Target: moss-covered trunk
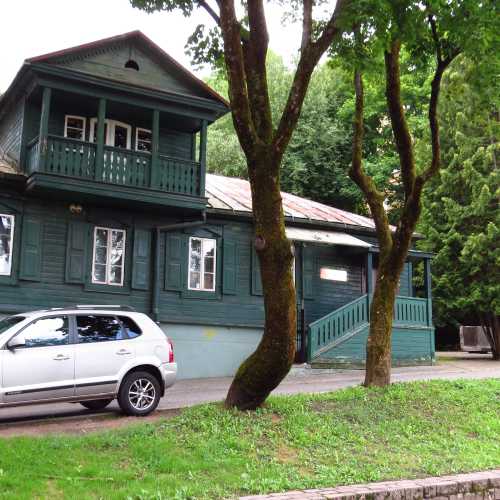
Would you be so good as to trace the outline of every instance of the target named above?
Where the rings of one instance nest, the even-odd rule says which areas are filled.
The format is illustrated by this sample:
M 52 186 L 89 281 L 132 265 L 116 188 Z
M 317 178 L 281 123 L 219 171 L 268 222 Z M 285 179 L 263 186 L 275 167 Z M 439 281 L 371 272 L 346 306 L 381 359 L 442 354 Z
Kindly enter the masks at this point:
M 279 185 L 279 174 L 272 175 L 280 170 L 275 166 L 273 156 L 265 151 L 249 163 L 249 170 L 252 181 L 252 194 L 255 229 L 255 246 L 260 263 L 265 311 L 265 321 L 263 337 L 255 352 L 242 364 L 236 374 L 226 398 L 225 406 L 236 407 L 241 410 L 257 408 L 263 403 L 273 389 L 277 387 L 289 371 L 294 360 L 296 336 L 296 323 L 295 290 L 291 270 L 291 266 L 293 257 L 290 242 L 286 237 Z
M 401 270 L 397 268 L 393 268 L 387 265 L 380 265 L 378 274 L 374 290 L 370 311 L 370 327 L 366 355 L 367 353 L 365 379 L 364 386 L 384 386 L 390 384 L 391 370 L 391 344 L 394 304 Z

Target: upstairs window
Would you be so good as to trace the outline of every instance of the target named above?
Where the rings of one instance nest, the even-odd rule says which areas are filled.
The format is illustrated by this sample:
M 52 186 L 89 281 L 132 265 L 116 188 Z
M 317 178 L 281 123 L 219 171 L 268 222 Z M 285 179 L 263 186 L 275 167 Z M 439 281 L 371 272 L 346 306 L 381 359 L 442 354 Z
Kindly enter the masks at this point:
M 83 141 L 85 140 L 86 118 L 78 116 L 66 115 L 65 118 L 65 122 L 64 137 Z
M 211 291 L 215 291 L 216 273 L 215 275 L 216 257 L 216 240 L 214 239 L 191 237 L 189 240 L 189 266 L 188 287 L 190 290 Z
M 151 130 L 140 128 L 136 128 L 136 151 L 151 152 L 152 148 L 151 146 L 152 142 L 152 137 Z
M 14 228 L 14 216 L 10 215 L 0 214 L 0 275 L 4 275 L 8 276 L 11 274 L 12 262 L 12 252 Z
M 123 286 L 124 274 L 125 245 L 126 231 L 101 227 L 95 227 L 94 232 L 93 260 L 92 277 L 92 282 L 96 284 Z

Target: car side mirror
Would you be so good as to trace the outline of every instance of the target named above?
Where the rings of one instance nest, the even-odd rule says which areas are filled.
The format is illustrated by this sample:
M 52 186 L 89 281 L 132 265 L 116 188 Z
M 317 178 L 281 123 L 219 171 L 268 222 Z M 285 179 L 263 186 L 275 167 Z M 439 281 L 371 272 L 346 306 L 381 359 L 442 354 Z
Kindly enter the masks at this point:
M 7 342 L 7 347 L 9 350 L 13 350 L 17 348 L 21 348 L 26 346 L 26 341 L 24 335 L 21 334 L 14 337 Z

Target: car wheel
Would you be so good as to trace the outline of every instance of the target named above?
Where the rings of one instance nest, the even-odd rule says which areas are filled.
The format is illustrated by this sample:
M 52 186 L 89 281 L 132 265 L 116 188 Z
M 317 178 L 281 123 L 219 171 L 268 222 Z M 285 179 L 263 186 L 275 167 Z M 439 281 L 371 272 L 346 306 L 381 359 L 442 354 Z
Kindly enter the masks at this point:
M 103 399 L 101 400 L 100 400 L 81 401 L 80 404 L 86 408 L 94 411 L 101 410 L 108 406 L 112 401 L 112 399 Z
M 138 371 L 130 373 L 126 376 L 121 385 L 118 397 L 118 402 L 122 411 L 128 415 L 135 416 L 146 416 L 156 409 L 158 405 L 160 397 L 160 385 L 156 377 L 147 372 Z

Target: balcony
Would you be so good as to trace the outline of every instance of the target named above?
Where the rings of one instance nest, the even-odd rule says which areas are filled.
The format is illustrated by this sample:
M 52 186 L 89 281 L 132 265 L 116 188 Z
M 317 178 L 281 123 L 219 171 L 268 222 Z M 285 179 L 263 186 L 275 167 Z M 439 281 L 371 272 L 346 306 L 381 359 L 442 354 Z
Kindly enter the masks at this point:
M 201 191 L 201 163 L 159 154 L 153 165 L 151 153 L 142 152 L 107 146 L 103 146 L 103 154 L 100 162 L 97 150 L 97 145 L 89 142 L 49 135 L 44 153 L 38 136 L 27 145 L 27 165 L 29 175 L 35 174 L 34 183 L 40 186 L 55 185 L 53 176 L 57 176 L 62 183 L 65 177 L 82 181 L 80 187 L 87 187 L 89 191 L 113 193 L 113 188 L 118 187 L 117 194 L 126 199 L 136 196 L 138 201 L 142 201 L 142 195 L 153 197 L 156 203 L 168 205 L 174 200 L 176 206 L 183 205 L 198 204 L 203 195 Z M 191 197 L 183 202 L 178 197 L 166 196 L 161 202 L 161 193 Z M 71 191 L 78 190 L 78 182 L 70 183 Z M 37 174 L 48 174 L 43 176 Z
M 47 87 L 39 87 L 27 102 L 29 121 L 26 125 L 26 143 L 23 164 L 27 177 L 27 189 L 43 196 L 51 196 L 80 203 L 87 201 L 104 205 L 139 206 L 149 209 L 156 206 L 184 209 L 203 210 L 206 206 L 204 182 L 205 174 L 207 121 L 201 118 L 182 115 L 183 108 L 176 113 L 160 109 L 165 103 L 157 103 L 158 109 L 148 101 L 143 105 L 120 102 L 121 97 L 117 95 L 116 100 L 77 94 Z

